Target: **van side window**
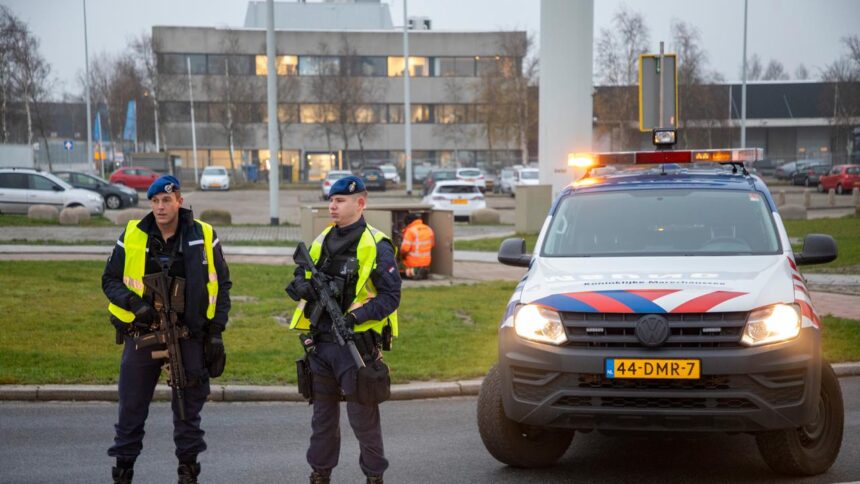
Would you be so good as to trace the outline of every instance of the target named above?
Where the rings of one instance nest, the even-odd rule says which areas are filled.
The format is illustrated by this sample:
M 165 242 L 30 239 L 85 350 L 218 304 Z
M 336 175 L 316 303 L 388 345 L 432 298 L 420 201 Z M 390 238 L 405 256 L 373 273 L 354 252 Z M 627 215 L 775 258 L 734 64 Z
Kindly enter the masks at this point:
M 0 188 L 13 189 L 28 189 L 28 182 L 26 176 L 28 175 L 21 173 L 0 173 Z

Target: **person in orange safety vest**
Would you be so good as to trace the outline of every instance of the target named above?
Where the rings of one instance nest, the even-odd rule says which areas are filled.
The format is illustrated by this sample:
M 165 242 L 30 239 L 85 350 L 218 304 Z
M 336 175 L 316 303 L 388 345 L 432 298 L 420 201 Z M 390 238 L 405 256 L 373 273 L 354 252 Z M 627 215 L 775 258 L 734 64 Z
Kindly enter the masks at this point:
M 411 213 L 406 216 L 400 252 L 403 259 L 403 267 L 402 274 L 408 279 L 424 279 L 428 276 L 432 249 L 435 245 L 435 235 L 432 229 L 424 223 L 419 214 Z

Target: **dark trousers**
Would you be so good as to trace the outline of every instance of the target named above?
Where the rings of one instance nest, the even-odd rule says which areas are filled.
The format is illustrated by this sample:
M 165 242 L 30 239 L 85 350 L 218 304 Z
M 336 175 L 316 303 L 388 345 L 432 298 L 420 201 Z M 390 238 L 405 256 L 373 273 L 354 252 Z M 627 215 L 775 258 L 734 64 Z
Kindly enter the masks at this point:
M 340 407 L 338 383 L 344 394 L 349 396 L 356 394 L 356 381 L 357 369 L 347 348 L 333 343 L 319 343 L 315 354 L 310 357 L 311 370 L 314 376 L 313 381 L 314 400 L 313 405 L 312 434 L 307 455 L 308 462 L 314 470 L 327 476 L 338 463 L 340 447 Z M 350 401 L 346 403 L 349 422 L 359 442 L 360 450 L 359 465 L 366 476 L 382 476 L 388 466 L 388 462 L 384 455 L 379 408 L 379 405 L 364 405 Z
M 144 426 L 157 382 L 161 373 L 162 360 L 155 360 L 151 358 L 152 348 L 137 350 L 132 337 L 126 337 L 120 368 L 119 389 L 119 419 L 115 426 L 115 437 L 114 444 L 108 451 L 109 456 L 125 460 L 134 461 L 141 452 L 144 435 Z M 172 402 L 176 456 L 181 460 L 189 460 L 205 450 L 204 432 L 200 427 L 200 412 L 210 391 L 209 378 L 204 362 L 204 344 L 201 340 L 185 339 L 180 342 L 182 357 L 188 379 L 193 382 L 195 379 L 197 384 L 184 390 L 186 419 L 183 423 L 179 418 L 177 401 Z

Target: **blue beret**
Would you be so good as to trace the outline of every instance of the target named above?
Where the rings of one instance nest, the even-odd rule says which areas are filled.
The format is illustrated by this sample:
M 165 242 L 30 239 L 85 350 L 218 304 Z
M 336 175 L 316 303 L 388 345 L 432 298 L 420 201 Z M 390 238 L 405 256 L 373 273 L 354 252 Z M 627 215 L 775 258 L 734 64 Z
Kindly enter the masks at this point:
M 340 195 L 349 195 L 366 191 L 365 185 L 362 179 L 356 176 L 351 175 L 340 179 L 335 182 L 330 189 L 329 196 Z
M 171 193 L 174 191 L 178 191 L 181 189 L 179 180 L 170 175 L 163 175 L 155 180 L 150 186 L 147 191 L 147 198 L 152 199 L 156 194 L 163 193 Z

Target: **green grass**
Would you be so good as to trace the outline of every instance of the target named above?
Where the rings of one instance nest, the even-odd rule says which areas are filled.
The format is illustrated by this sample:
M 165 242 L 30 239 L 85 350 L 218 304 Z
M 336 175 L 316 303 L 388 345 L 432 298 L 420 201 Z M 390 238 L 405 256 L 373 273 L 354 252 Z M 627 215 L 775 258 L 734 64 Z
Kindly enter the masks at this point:
M 490 238 L 478 239 L 475 240 L 455 241 L 455 250 L 481 251 L 497 252 L 503 240 L 512 237 L 494 237 Z M 527 251 L 532 251 L 535 245 L 537 238 L 537 234 L 528 234 L 518 233 L 513 237 L 526 239 Z
M 89 383 L 111 383 L 116 381 L 122 347 L 114 345 L 114 330 L 108 321 L 107 302 L 101 291 L 100 278 L 104 263 L 92 261 L 82 262 L 0 261 L 0 307 L 4 308 L 0 322 L 0 384 Z M 400 337 L 395 342 L 395 350 L 386 354 L 395 382 L 432 379 L 455 379 L 481 376 L 497 358 L 495 331 L 515 282 L 495 282 L 471 286 L 464 291 L 464 286 L 407 289 L 403 292 L 400 316 Z M 227 370 L 219 382 L 266 384 L 278 384 L 295 381 L 294 361 L 301 353 L 297 333 L 285 327 L 295 306 L 282 289 L 292 276 L 292 266 L 233 264 L 231 268 L 234 302 L 228 329 L 224 336 L 229 356 Z
M 31 220 L 25 215 L 4 214 L 0 216 L 0 226 L 59 226 L 59 221 Z M 113 222 L 102 216 L 94 216 L 88 221 L 81 224 L 81 226 L 116 226 Z
M 803 270 L 832 270 L 842 268 L 860 269 L 860 230 L 860 217 L 848 216 L 834 219 L 794 220 L 783 221 L 789 236 L 801 239 L 810 233 L 825 234 L 833 236 L 837 243 L 838 257 L 835 261 L 824 265 L 805 266 Z
M 823 318 L 822 326 L 823 330 L 823 355 L 829 362 L 860 361 L 860 321 L 846 319 L 829 316 Z

